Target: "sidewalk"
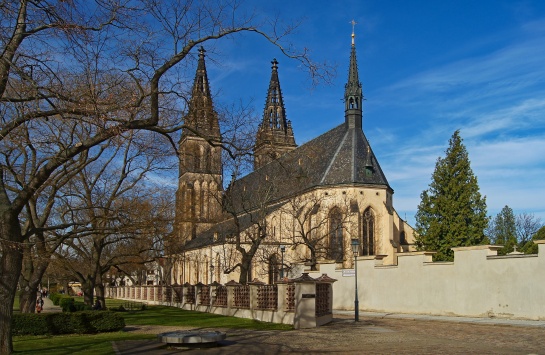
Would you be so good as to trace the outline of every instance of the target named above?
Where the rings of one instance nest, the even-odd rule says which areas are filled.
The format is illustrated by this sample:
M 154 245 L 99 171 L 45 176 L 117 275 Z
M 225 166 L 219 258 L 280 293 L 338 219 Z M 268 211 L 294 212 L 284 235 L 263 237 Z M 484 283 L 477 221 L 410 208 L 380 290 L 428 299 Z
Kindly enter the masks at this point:
M 545 328 L 545 321 L 501 318 L 490 318 L 450 316 L 427 315 L 419 314 L 386 313 L 376 312 L 364 312 L 360 311 L 359 316 L 367 318 L 376 318 L 385 319 L 385 318 L 396 319 L 411 320 L 434 321 L 475 324 L 492 325 L 516 326 L 533 327 L 541 327 Z M 349 318 L 354 319 L 354 311 L 333 310 L 333 317 L 347 319 Z
M 544 321 L 530 321 L 484 318 L 454 317 L 396 314 L 372 312 L 360 312 L 360 322 L 353 322 L 354 311 L 336 311 L 333 322 L 321 327 L 306 329 L 283 331 L 265 331 L 241 329 L 208 329 L 226 331 L 227 339 L 220 342 L 216 348 L 191 348 L 195 354 L 218 355 L 290 354 L 326 354 L 330 353 L 343 354 L 417 354 L 422 355 L 451 354 L 459 355 L 476 354 L 545 354 Z M 114 352 L 119 355 L 172 355 L 184 351 L 192 351 L 187 348 L 174 349 L 167 347 L 156 339 L 113 341 Z M 126 331 L 138 333 L 136 327 L 127 327 Z M 154 334 L 158 334 L 165 330 L 157 328 Z M 147 334 L 153 333 L 153 329 L 146 329 Z
M 62 308 L 59 306 L 54 305 L 50 298 L 44 297 L 46 298 L 43 298 L 44 303 L 42 312 L 44 313 L 61 312 L 62 312 Z

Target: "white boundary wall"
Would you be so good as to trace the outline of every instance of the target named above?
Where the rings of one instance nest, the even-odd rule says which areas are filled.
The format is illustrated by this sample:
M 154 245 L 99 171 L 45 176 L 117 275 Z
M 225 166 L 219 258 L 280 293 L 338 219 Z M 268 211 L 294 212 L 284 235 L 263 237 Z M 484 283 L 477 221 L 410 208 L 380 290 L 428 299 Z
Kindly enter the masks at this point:
M 398 265 L 382 265 L 383 256 L 357 257 L 357 264 L 359 309 L 365 311 L 465 316 L 476 317 L 497 317 L 545 320 L 545 240 L 536 241 L 539 245 L 539 253 L 531 255 L 513 254 L 506 256 L 497 256 L 498 246 L 485 245 L 452 249 L 455 253 L 454 262 L 432 262 L 432 252 L 415 252 L 398 254 Z M 321 264 L 317 273 L 309 273 L 314 278 L 325 272 L 338 281 L 333 284 L 333 309 L 354 310 L 354 289 L 355 280 L 352 270 L 337 269 L 335 264 Z

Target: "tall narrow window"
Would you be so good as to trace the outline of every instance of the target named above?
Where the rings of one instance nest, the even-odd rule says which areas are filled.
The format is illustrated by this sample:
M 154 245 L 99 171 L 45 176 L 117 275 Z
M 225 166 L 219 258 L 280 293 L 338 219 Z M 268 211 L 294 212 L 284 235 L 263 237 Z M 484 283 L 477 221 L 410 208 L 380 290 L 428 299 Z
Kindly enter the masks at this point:
M 343 247 L 343 238 L 342 215 L 338 207 L 331 210 L 329 217 L 329 247 L 328 254 L 329 258 L 334 260 L 337 262 L 342 262 L 344 254 Z
M 363 240 L 362 247 L 363 255 L 375 255 L 374 231 L 375 221 L 374 215 L 370 207 L 364 211 L 363 216 L 363 232 L 362 236 Z

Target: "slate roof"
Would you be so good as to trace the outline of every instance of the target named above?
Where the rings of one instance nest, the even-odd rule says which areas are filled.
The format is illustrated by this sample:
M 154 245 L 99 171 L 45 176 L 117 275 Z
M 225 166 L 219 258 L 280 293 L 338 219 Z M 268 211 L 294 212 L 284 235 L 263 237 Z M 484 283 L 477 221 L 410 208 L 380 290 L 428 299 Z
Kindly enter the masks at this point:
M 294 195 L 315 187 L 343 185 L 381 185 L 392 190 L 361 128 L 348 128 L 348 124 L 344 123 L 331 130 L 256 170 L 233 183 L 226 192 L 230 199 L 231 207 L 238 211 L 248 211 L 258 207 L 260 203 L 267 204 Z
M 188 241 L 185 245 L 185 249 L 196 249 L 217 243 L 222 244 L 226 243 L 230 237 L 234 236 L 237 231 L 237 227 L 233 218 L 231 218 L 219 223 L 218 223 L 211 228 L 201 233 L 194 239 Z M 241 215 L 238 219 L 240 230 L 243 231 L 255 224 L 255 222 L 259 217 L 260 214 L 267 215 L 279 209 L 284 204 L 278 203 L 267 207 L 262 211 L 254 211 L 254 212 Z M 218 240 L 214 240 L 216 235 Z

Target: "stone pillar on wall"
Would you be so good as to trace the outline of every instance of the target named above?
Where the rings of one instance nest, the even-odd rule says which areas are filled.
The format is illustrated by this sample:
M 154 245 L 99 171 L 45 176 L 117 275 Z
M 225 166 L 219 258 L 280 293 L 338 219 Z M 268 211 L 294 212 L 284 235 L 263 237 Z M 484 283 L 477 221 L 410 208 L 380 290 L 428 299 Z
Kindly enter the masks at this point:
M 287 306 L 286 308 L 287 298 L 287 292 L 288 288 L 287 286 L 287 282 L 283 281 L 279 281 L 277 284 L 278 299 L 277 301 L 278 311 L 282 312 L 286 312 Z
M 219 286 L 221 286 L 221 284 L 216 281 L 215 281 L 211 284 L 210 285 L 210 306 L 214 306 L 216 298 L 216 291 Z
M 255 279 L 254 281 L 247 283 L 250 287 L 250 310 L 254 310 L 258 309 L 258 290 L 260 285 L 264 285 L 264 282 L 260 282 L 259 280 Z
M 316 327 L 316 318 L 315 314 L 316 302 L 316 289 L 315 291 L 316 280 L 308 275 L 308 273 L 303 273 L 301 277 L 293 280 L 295 287 L 295 310 L 294 327 L 295 329 L 308 328 L 312 328 Z
M 229 311 L 229 313 L 232 308 L 234 308 L 235 292 L 235 288 L 240 285 L 240 284 L 232 280 L 225 284 L 225 285 L 227 289 L 227 307 Z

